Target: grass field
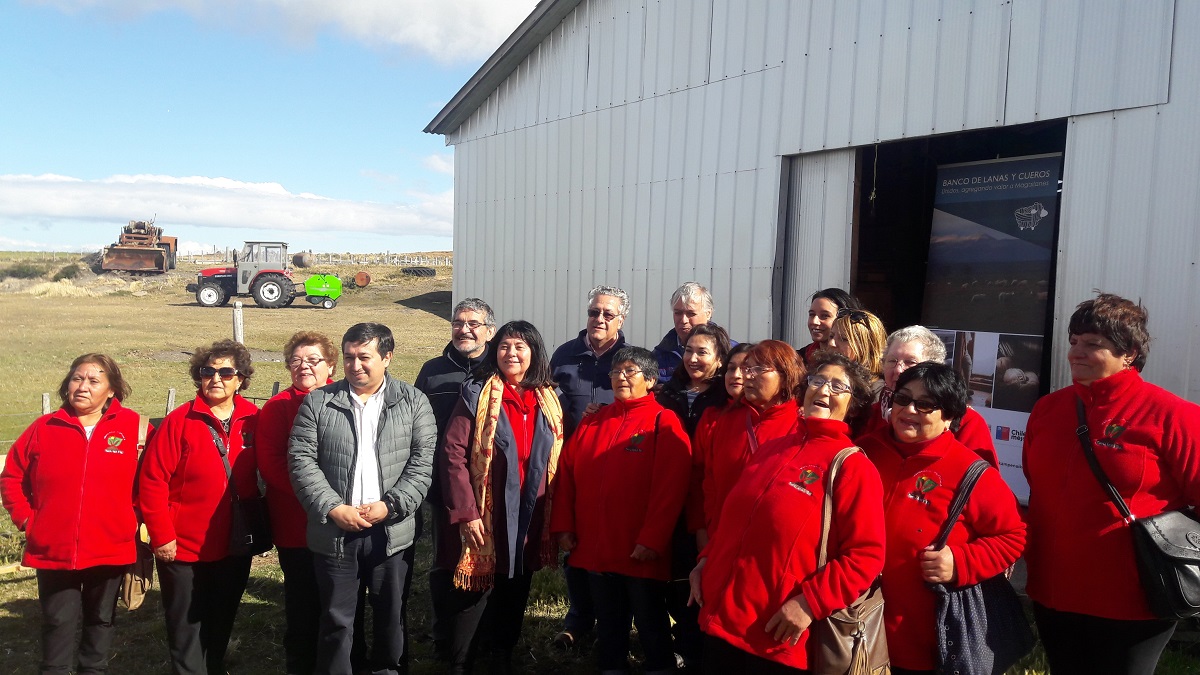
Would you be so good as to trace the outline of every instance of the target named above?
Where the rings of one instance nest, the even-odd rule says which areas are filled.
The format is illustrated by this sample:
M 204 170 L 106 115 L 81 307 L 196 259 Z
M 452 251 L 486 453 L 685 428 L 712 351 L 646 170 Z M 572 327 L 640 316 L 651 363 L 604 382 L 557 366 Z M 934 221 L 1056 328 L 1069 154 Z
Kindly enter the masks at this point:
M 178 404 L 195 396 L 185 363 L 192 348 L 233 334 L 230 308 L 200 308 L 182 288 L 194 277 L 196 266 L 185 265 L 169 276 L 106 284 L 86 273 L 76 280 L 43 287 L 45 280 L 3 280 L 3 270 L 19 262 L 46 267 L 47 278 L 77 258 L 62 254 L 0 254 L 0 342 L 5 346 L 4 373 L 0 380 L 0 454 L 39 413 L 42 393 L 55 391 L 73 357 L 88 351 L 102 351 L 116 357 L 135 390 L 127 404 L 142 412 L 161 417 L 168 389 L 176 388 Z M 384 322 L 396 332 L 398 347 L 391 374 L 412 382 L 422 362 L 440 353 L 447 339 L 451 295 L 449 269 L 439 268 L 437 278 L 406 278 L 394 267 L 367 268 L 374 281 L 366 288 L 349 291 L 334 310 L 322 310 L 300 303 L 280 310 L 261 310 L 246 298 L 245 343 L 254 351 L 256 371 L 248 395 L 262 400 L 270 396 L 273 382 L 289 383 L 279 350 L 293 331 L 314 328 L 337 338 L 353 323 L 366 320 Z M 238 618 L 228 664 L 233 675 L 283 673 L 282 575 L 274 557 L 257 558 Z M 518 657 L 523 673 L 593 673 L 591 653 L 565 655 L 548 647 L 566 609 L 564 584 L 556 571 L 537 574 Z M 39 624 L 36 584 L 31 571 L 20 571 L 0 576 L 0 673 L 35 673 L 40 656 Z M 169 673 L 161 607 L 156 589 L 135 614 L 119 610 L 119 627 L 110 673 Z M 431 656 L 427 575 L 431 557 L 428 537 L 419 542 L 409 618 L 413 637 L 413 673 L 442 672 Z M 1200 650 L 1177 643 L 1164 658 L 1159 672 L 1170 675 L 1200 672 Z M 19 560 L 21 540 L 6 516 L 0 516 L 0 563 Z M 1044 659 L 1036 651 L 1012 673 L 1045 673 Z M 352 276 L 359 268 L 339 267 L 304 271 Z

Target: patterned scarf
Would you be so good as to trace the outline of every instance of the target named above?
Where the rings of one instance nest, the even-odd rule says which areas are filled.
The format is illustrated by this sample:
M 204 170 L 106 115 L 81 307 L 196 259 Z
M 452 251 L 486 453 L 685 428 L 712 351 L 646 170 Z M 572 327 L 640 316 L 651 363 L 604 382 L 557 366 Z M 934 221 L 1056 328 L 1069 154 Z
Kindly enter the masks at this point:
M 493 521 L 494 500 L 490 486 L 495 434 L 500 413 L 504 384 L 499 375 L 493 375 L 484 384 L 478 401 L 468 463 L 470 479 L 483 524 L 483 546 L 477 549 L 468 541 L 462 542 L 462 553 L 454 574 L 454 583 L 457 588 L 473 591 L 485 591 L 493 586 L 496 567 L 496 558 Z M 550 426 L 554 439 L 547 465 L 544 514 L 540 543 L 540 555 L 543 566 L 552 567 L 557 565 L 557 548 L 551 541 L 549 528 L 555 475 L 563 443 L 562 411 L 559 400 L 552 387 L 538 387 L 534 392 L 540 409 Z

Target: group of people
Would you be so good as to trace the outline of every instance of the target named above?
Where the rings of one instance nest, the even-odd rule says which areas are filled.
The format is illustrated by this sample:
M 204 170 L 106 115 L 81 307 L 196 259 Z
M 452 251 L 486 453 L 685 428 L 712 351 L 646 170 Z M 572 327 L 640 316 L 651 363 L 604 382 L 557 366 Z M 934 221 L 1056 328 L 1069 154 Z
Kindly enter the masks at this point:
M 885 634 L 893 673 L 931 673 L 939 669 L 935 584 L 964 588 L 1001 575 L 1024 555 L 1039 633 L 1053 673 L 1151 673 L 1176 623 L 1153 615 L 1139 585 L 1131 536 L 1078 446 L 1076 403 L 1082 404 L 1100 464 L 1139 517 L 1200 504 L 1200 408 L 1141 379 L 1150 344 L 1145 307 L 1107 293 L 1081 303 L 1069 321 L 1071 386 L 1041 398 L 1029 419 L 1023 448 L 1030 503 L 1022 510 L 999 471 L 991 434 L 936 334 L 918 325 L 886 333 L 882 322 L 845 291 L 827 288 L 813 295 L 808 315 L 812 343 L 798 349 L 777 339 L 738 344 L 713 320 L 713 299 L 705 287 L 689 281 L 670 298 L 674 326 L 652 350 L 626 344 L 622 328 L 631 308 L 626 291 L 602 284 L 589 292 L 584 330 L 551 353 L 535 326 L 520 320 L 499 325 L 486 301 L 466 298 L 453 308 L 450 341 L 409 386 L 386 373 L 396 344 L 386 325 L 353 325 L 338 348 L 320 332 L 297 332 L 283 348 L 293 385 L 259 409 L 241 396 L 254 372 L 248 350 L 228 339 L 195 351 L 189 367 L 198 395 L 153 428 L 121 403 L 130 393 L 115 361 L 98 353 L 76 358 L 58 390 L 63 407 L 33 423 L 11 448 L 0 481 L 4 505 L 26 537 L 25 565 L 36 568 L 43 619 L 43 672 L 104 672 L 121 572 L 134 560 L 141 521 L 157 562 L 173 673 L 220 673 L 252 558 L 229 552 L 236 502 L 265 495 L 284 579 L 287 673 L 399 673 L 407 669 L 406 611 L 422 502 L 431 504 L 434 562 L 429 574 L 434 650 L 449 672 L 467 672 L 484 660 L 493 672 L 512 671 L 534 572 L 563 560 L 570 608 L 553 643 L 568 650 L 593 639 L 600 672 L 628 672 L 631 622 L 636 627 L 645 671 L 804 673 L 812 669 L 809 628 L 876 588 L 883 594 Z M 942 548 L 932 546 L 965 474 L 982 459 L 988 464 Z M 363 634 L 363 598 L 373 614 L 370 649 Z

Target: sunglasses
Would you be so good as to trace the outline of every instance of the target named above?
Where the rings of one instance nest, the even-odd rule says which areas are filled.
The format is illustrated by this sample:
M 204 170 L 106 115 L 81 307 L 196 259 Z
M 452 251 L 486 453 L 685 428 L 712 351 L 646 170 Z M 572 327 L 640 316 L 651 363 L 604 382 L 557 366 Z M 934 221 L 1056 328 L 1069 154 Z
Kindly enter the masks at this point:
M 848 384 L 840 380 L 826 378 L 819 375 L 809 375 L 807 378 L 808 385 L 818 390 L 828 385 L 831 392 L 835 395 L 840 395 L 852 392 L 852 387 Z
M 230 380 L 236 376 L 242 376 L 239 370 L 229 367 L 215 368 L 208 366 L 204 366 L 199 369 L 199 373 L 202 378 L 212 378 L 217 375 L 223 380 Z
M 848 317 L 852 323 L 867 324 L 868 320 L 868 313 L 861 310 L 854 310 L 843 308 L 838 310 L 836 318 L 841 318 Z
M 903 408 L 907 407 L 911 404 L 917 412 L 924 414 L 930 414 L 936 410 L 938 410 L 942 407 L 936 403 L 928 401 L 915 399 L 908 393 L 902 391 L 894 394 L 892 399 L 893 407 Z
M 591 318 L 598 318 L 603 315 L 604 319 L 608 321 L 613 321 L 621 315 L 609 311 L 605 311 L 595 308 L 589 308 L 587 311 L 587 315 Z

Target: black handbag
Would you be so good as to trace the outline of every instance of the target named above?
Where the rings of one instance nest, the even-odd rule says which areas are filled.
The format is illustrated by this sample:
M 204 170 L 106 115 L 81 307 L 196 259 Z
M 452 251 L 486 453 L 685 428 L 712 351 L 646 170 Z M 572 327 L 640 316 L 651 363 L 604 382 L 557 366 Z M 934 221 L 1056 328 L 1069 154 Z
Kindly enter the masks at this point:
M 945 675 L 1001 675 L 1033 649 L 1035 639 L 1019 599 L 1005 574 L 1001 573 L 977 584 L 956 588 L 940 584 L 929 584 L 937 598 L 937 622 L 939 653 L 939 672 Z M 979 478 L 989 465 L 985 460 L 977 460 L 968 468 L 951 504 L 946 520 L 933 544 L 935 551 L 944 548 L 952 529 L 966 505 Z
M 1076 432 L 1092 472 L 1103 487 L 1132 533 L 1141 584 L 1151 610 L 1159 618 L 1173 620 L 1185 619 L 1200 614 L 1200 524 L 1191 509 L 1167 511 L 1153 516 L 1141 518 L 1134 516 L 1124 499 L 1112 484 L 1096 457 L 1089 433 L 1083 402 L 1077 398 L 1078 425 Z
M 215 429 L 210 426 L 209 429 L 217 449 L 222 459 L 227 477 L 228 490 L 230 494 L 231 515 L 228 550 L 229 555 L 234 556 L 258 555 L 269 551 L 273 546 L 270 522 L 266 501 L 263 497 L 239 498 L 233 479 L 231 467 L 228 458 L 228 449 Z

